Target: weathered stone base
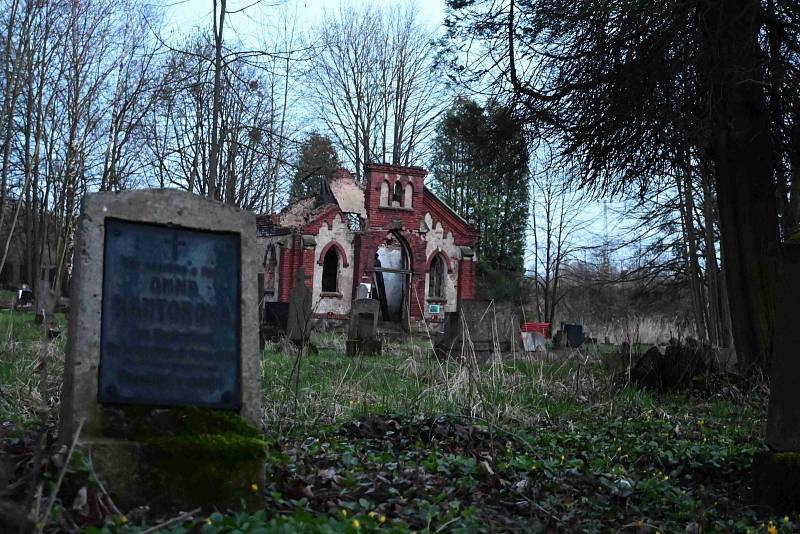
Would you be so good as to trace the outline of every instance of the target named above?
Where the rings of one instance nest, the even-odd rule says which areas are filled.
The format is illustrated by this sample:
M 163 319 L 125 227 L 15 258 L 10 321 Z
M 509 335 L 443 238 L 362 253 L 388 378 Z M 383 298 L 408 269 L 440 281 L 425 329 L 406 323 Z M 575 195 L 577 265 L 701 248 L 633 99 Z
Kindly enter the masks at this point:
M 755 502 L 768 506 L 781 515 L 800 510 L 800 452 L 772 452 L 762 451 L 755 454 L 752 470 L 752 484 Z
M 376 356 L 382 354 L 382 341 L 379 339 L 348 339 L 346 343 L 346 352 L 347 356 Z
M 96 474 L 119 508 L 125 510 L 146 504 L 155 512 L 169 512 L 179 509 L 186 510 L 201 507 L 207 510 L 241 506 L 241 500 L 254 507 L 260 505 L 260 494 L 263 487 L 266 445 L 261 434 L 235 413 L 215 410 L 190 408 L 166 409 L 124 408 L 125 417 L 119 421 L 106 420 L 108 431 L 112 427 L 119 431 L 119 437 L 81 439 L 78 450 L 91 459 Z M 117 424 L 124 421 L 122 428 Z

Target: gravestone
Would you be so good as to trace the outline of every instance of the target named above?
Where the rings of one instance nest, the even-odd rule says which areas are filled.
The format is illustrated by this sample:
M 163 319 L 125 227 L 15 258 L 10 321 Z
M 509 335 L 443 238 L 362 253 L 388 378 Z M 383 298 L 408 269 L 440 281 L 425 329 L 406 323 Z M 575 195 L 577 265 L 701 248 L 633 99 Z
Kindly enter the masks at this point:
M 302 267 L 296 270 L 294 278 L 294 286 L 289 294 L 289 301 L 287 323 L 286 330 L 288 338 L 294 343 L 300 345 L 307 344 L 309 339 L 311 327 L 312 313 L 312 292 L 305 284 L 306 276 Z
M 237 505 L 242 498 L 253 500 L 252 484 L 259 484 L 266 450 L 260 432 L 260 361 L 258 355 L 256 226 L 253 214 L 178 190 L 144 190 L 86 195 L 83 202 L 75 250 L 68 345 L 62 395 L 60 439 L 68 443 L 80 429 L 78 446 L 92 458 L 96 472 L 119 506 L 130 507 L 145 504 L 164 507 Z
M 584 339 L 583 326 L 578 324 L 568 324 L 562 322 L 561 329 L 565 338 L 567 347 L 578 348 L 583 344 Z
M 371 284 L 366 282 L 361 282 L 356 289 L 356 300 L 365 299 L 371 299 Z
M 473 350 L 477 357 L 485 358 L 497 352 L 506 353 L 517 350 L 517 338 L 520 323 L 517 314 L 516 306 L 510 303 L 501 303 L 493 301 L 473 300 L 459 301 L 458 312 L 445 313 L 445 323 L 443 332 L 437 339 L 435 349 L 438 357 L 461 357 Z
M 278 341 L 280 337 L 286 336 L 289 311 L 289 302 L 265 302 L 263 308 L 262 317 L 261 334 L 264 340 L 271 341 Z
M 791 241 L 783 246 L 776 295 L 775 332 L 773 344 L 773 354 L 770 369 L 770 391 L 766 437 L 766 450 L 755 454 L 752 470 L 754 494 L 758 502 L 772 507 L 782 514 L 800 509 L 800 388 L 800 360 L 797 356 L 800 345 L 800 331 L 797 327 L 797 307 L 800 300 L 800 244 Z
M 351 308 L 346 349 L 347 356 L 363 356 L 380 355 L 382 351 L 382 341 L 377 337 L 378 319 L 380 312 L 380 301 L 373 299 L 366 298 L 353 300 Z
M 51 302 L 56 299 L 50 297 L 50 291 L 51 287 L 49 275 L 49 269 L 43 268 L 41 275 L 36 284 L 35 291 L 35 313 L 46 317 L 52 314 L 52 307 Z

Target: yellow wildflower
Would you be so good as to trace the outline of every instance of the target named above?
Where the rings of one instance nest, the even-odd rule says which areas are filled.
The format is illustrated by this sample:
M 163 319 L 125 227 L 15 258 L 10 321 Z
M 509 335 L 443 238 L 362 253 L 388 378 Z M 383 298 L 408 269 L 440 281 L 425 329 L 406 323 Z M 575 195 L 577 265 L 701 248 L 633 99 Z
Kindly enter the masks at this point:
M 380 515 L 379 518 L 379 523 L 383 524 L 384 523 L 386 522 L 386 516 L 384 515 Z
M 783 521 L 786 523 L 790 522 L 789 521 L 789 517 L 788 516 L 784 516 Z
M 346 509 L 342 509 L 341 512 L 342 517 L 345 518 L 347 517 L 348 513 Z
M 665 481 L 669 480 L 669 476 L 668 475 L 664 475 L 664 479 Z
M 352 525 L 356 530 L 360 529 L 360 521 L 357 519 L 353 519 L 352 521 Z
M 369 517 L 374 518 L 378 515 L 377 514 L 375 511 L 371 511 L 368 513 Z
M 257 492 L 259 488 L 257 484 L 256 483 L 252 483 L 250 487 L 251 491 L 254 493 L 256 493 Z
M 123 514 L 120 518 L 120 523 L 123 524 L 123 525 L 128 523 L 128 518 L 124 515 Z
M 775 525 L 773 524 L 771 524 L 768 528 L 767 530 L 768 534 L 777 534 L 778 531 Z

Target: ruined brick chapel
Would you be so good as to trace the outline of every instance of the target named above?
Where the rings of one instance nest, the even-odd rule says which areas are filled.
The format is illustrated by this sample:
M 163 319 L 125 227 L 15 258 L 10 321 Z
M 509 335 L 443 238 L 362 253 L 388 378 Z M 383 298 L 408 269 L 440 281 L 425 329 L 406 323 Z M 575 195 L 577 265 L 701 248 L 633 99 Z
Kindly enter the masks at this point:
M 258 217 L 258 243 L 263 259 L 261 282 L 264 304 L 287 302 L 295 280 L 294 272 L 302 267 L 306 277 L 305 283 L 312 291 L 313 312 L 316 319 L 347 320 L 359 283 L 369 284 L 371 297 L 380 301 L 380 320 L 409 328 L 423 319 L 434 322 L 442 321 L 446 312 L 456 311 L 457 301 L 475 298 L 476 255 L 474 249 L 478 234 L 477 230 L 422 184 L 427 171 L 421 168 L 372 164 L 366 165 L 363 187 L 350 172 L 340 168 L 329 180 L 322 180 L 317 194 L 293 202 L 279 213 Z

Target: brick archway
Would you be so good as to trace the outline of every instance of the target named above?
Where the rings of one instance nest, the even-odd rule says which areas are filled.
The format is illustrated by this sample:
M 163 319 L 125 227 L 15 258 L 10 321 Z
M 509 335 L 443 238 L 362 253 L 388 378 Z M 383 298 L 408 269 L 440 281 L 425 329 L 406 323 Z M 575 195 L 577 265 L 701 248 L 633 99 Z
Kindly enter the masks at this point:
M 345 251 L 341 244 L 336 241 L 331 241 L 323 247 L 318 260 L 318 265 L 323 265 L 324 259 L 327 253 L 331 248 L 335 248 L 340 257 L 342 261 L 342 267 L 349 267 L 349 262 Z

